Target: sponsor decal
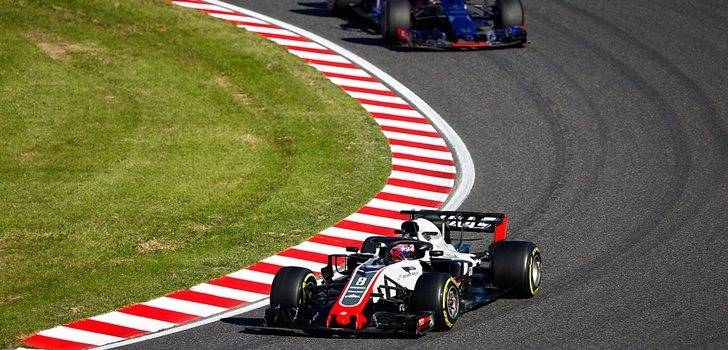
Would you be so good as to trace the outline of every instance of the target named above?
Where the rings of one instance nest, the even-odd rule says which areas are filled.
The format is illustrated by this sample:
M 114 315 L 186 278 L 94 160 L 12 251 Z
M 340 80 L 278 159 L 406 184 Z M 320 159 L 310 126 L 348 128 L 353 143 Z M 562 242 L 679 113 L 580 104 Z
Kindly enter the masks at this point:
M 440 218 L 445 221 L 448 227 L 453 228 L 464 228 L 480 230 L 487 230 L 492 227 L 492 223 L 488 222 L 492 220 L 492 218 L 486 217 L 469 216 L 457 215 L 441 215 Z
M 377 271 L 366 271 L 361 277 L 358 273 L 352 277 L 346 290 L 345 295 L 340 301 L 340 304 L 344 306 L 354 306 L 360 303 L 361 300 L 364 296 L 368 287 L 372 282 L 375 276 Z
M 397 28 L 397 33 L 398 39 L 402 42 L 407 43 L 411 43 L 412 41 L 411 34 L 409 30 L 402 28 Z
M 403 274 L 399 275 L 396 279 L 396 281 L 399 281 L 405 278 L 419 275 L 421 272 L 416 270 Z
M 432 324 L 432 320 L 430 316 L 431 315 L 427 315 L 423 317 L 418 319 L 418 323 L 417 328 L 419 332 L 421 332 L 429 328 Z

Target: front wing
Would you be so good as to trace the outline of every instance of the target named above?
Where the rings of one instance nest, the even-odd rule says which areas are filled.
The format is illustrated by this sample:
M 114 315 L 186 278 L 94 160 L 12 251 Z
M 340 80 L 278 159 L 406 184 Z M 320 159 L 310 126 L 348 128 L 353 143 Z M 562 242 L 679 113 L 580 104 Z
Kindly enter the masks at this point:
M 405 47 L 424 48 L 439 48 L 443 49 L 454 48 L 471 48 L 502 47 L 519 45 L 527 43 L 527 32 L 524 27 L 516 26 L 511 28 L 499 29 L 493 29 L 486 33 L 482 33 L 458 37 L 455 42 L 448 40 L 446 33 L 441 31 L 398 28 L 398 37 L 401 45 Z
M 426 312 L 416 315 L 382 311 L 374 313 L 364 328 L 360 329 L 333 327 L 327 327 L 323 321 L 329 313 L 318 311 L 314 309 L 299 309 L 295 307 L 278 306 L 266 309 L 265 314 L 265 328 L 272 330 L 297 330 L 307 333 L 338 335 L 381 334 L 391 334 L 395 333 L 403 334 L 420 335 L 432 328 L 433 324 L 431 312 Z

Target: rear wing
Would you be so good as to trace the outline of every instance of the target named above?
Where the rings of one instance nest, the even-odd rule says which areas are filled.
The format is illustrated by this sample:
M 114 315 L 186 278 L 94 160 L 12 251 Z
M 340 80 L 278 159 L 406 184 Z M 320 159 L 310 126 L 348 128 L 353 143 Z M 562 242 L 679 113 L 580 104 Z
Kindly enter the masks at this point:
M 399 213 L 409 215 L 411 220 L 419 218 L 423 218 L 439 225 L 444 225 L 452 230 L 453 229 L 472 232 L 494 233 L 494 242 L 499 242 L 506 239 L 507 232 L 508 216 L 501 213 L 484 213 L 478 212 L 456 211 L 422 210 L 416 211 L 402 211 Z

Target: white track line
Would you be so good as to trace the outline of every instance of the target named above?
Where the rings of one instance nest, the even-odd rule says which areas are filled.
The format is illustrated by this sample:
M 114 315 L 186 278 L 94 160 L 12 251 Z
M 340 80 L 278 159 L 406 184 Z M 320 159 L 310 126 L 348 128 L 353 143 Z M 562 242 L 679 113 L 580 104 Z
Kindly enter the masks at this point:
M 338 55 L 332 54 L 327 54 L 303 51 L 292 49 L 287 50 L 293 54 L 303 59 L 308 59 L 328 62 L 337 63 L 350 63 L 349 61 L 342 57 Z
M 456 172 L 456 167 L 454 166 L 429 163 L 417 161 L 406 159 L 397 158 L 393 158 L 392 163 L 394 165 L 398 165 L 422 169 L 455 174 Z
M 335 254 L 348 254 L 345 248 L 337 246 L 330 245 L 312 242 L 308 241 L 304 241 L 304 242 L 300 244 L 293 247 L 292 248 L 300 250 L 322 254 L 328 255 Z
M 253 281 L 261 283 L 271 284 L 275 275 L 266 273 L 255 271 L 247 269 L 242 269 L 242 270 L 226 275 L 229 277 L 240 279 Z
M 373 236 L 377 236 L 374 234 L 353 230 L 335 227 L 330 227 L 319 233 L 323 235 L 340 238 L 352 240 L 363 241 L 367 238 Z
M 406 154 L 423 157 L 439 159 L 448 160 L 453 160 L 452 152 L 446 152 L 436 151 L 420 148 L 398 145 L 390 145 L 391 149 L 393 153 L 401 153 Z
M 262 33 L 282 35 L 289 36 L 294 36 L 290 31 L 279 29 L 264 27 L 248 25 L 240 24 L 242 25 L 238 25 L 238 27 L 243 28 L 251 32 Z
M 349 86 L 349 87 L 364 88 L 374 90 L 390 92 L 391 90 L 381 83 L 377 82 L 370 82 L 357 80 L 334 77 L 328 77 L 334 84 L 346 87 Z
M 224 308 L 210 305 L 178 299 L 171 297 L 161 297 L 142 303 L 142 305 L 145 305 L 182 313 L 204 317 L 216 314 L 228 310 Z
M 365 103 L 361 105 L 369 112 L 374 113 L 391 114 L 391 115 L 407 117 L 417 118 L 421 118 L 423 117 L 418 111 L 409 109 L 397 108 L 388 107 L 368 104 Z
M 277 255 L 273 255 L 273 256 L 263 259 L 262 262 L 280 266 L 297 266 L 307 268 L 313 271 L 318 271 L 325 266 L 325 264 L 312 261 L 295 258 L 284 256 Z
M 265 23 L 246 16 L 241 16 L 237 14 L 228 14 L 212 13 L 208 13 L 210 16 L 221 19 L 229 21 L 243 22 L 251 24 L 265 24 Z
M 215 11 L 235 13 L 225 8 L 216 5 L 196 3 L 183 1 L 173 1 L 174 4 L 179 5 L 183 7 L 202 10 L 210 10 Z
M 354 213 L 345 218 L 344 220 L 366 224 L 394 229 L 399 229 L 403 220 L 389 218 L 371 215 L 356 213 Z
M 346 91 L 349 95 L 355 98 L 359 99 L 363 99 L 381 102 L 389 103 L 404 104 L 408 103 L 398 96 L 392 96 L 377 94 L 361 92 L 353 91 Z M 426 125 L 431 127 L 434 132 L 436 130 L 428 124 L 408 123 L 411 124 Z
M 192 287 L 190 290 L 198 292 L 212 295 L 237 300 L 250 302 L 262 299 L 268 297 L 268 295 L 246 291 L 237 289 L 220 286 L 206 283 L 203 283 Z
M 383 131 L 386 137 L 391 140 L 400 140 L 420 143 L 423 144 L 438 146 L 446 146 L 445 142 L 442 138 L 436 137 L 421 136 L 389 131 Z
M 129 314 L 117 311 L 113 311 L 108 313 L 88 318 L 89 319 L 116 325 L 150 332 L 154 332 L 176 326 L 177 324 Z
M 313 42 L 286 39 L 278 38 L 268 38 L 281 46 L 287 46 L 304 48 L 319 49 L 326 49 L 322 46 Z
M 436 129 L 432 125 L 428 124 L 416 123 L 401 121 L 390 119 L 378 118 L 374 118 L 377 123 L 381 126 L 386 126 L 395 127 L 413 130 L 429 132 L 436 132 Z
M 390 210 L 395 211 L 410 210 L 433 209 L 437 208 L 422 206 L 418 206 L 410 204 L 391 201 L 380 199 L 375 198 L 370 201 L 366 206 L 376 208 Z
M 59 326 L 54 328 L 42 331 L 37 333 L 38 335 L 85 344 L 99 345 L 122 341 L 124 338 L 117 337 L 88 331 L 71 328 L 63 326 Z
M 368 78 L 371 77 L 369 74 L 362 70 L 357 68 L 349 68 L 318 64 L 310 64 L 315 68 L 321 72 L 326 73 L 332 73 L 353 76 Z M 377 96 L 376 94 L 372 96 Z

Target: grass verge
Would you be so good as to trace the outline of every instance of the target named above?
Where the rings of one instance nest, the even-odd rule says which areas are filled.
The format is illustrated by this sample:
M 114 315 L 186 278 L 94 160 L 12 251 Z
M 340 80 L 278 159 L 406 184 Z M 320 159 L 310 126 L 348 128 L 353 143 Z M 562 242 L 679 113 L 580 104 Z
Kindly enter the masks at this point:
M 341 90 L 275 44 L 196 11 L 178 8 L 162 0 L 0 0 L 0 223 L 0 349 L 13 346 L 36 331 L 145 300 L 229 273 L 299 242 L 356 210 L 382 187 L 390 165 L 386 141 L 368 114 Z

